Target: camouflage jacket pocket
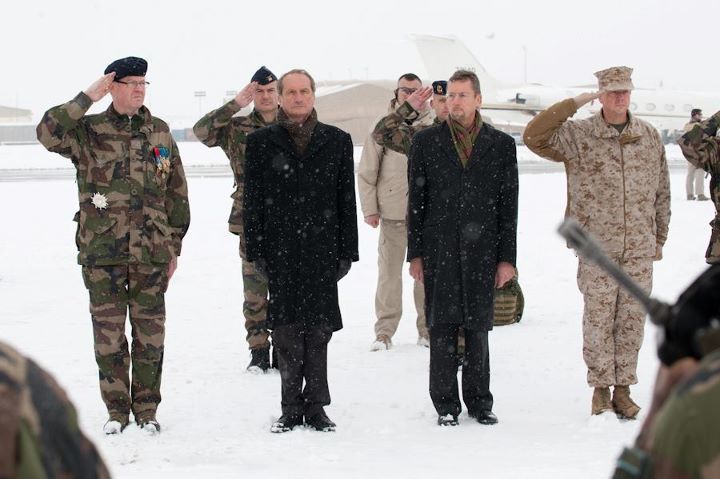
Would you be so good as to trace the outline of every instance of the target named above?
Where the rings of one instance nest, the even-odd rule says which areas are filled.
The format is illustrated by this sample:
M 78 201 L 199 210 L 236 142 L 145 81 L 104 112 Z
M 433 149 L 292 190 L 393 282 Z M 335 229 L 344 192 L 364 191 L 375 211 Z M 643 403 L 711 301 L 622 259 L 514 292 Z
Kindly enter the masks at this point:
M 87 184 L 89 184 L 106 187 L 110 186 L 115 176 L 122 179 L 125 175 L 122 162 L 123 156 L 115 152 L 110 152 L 102 151 L 96 152 L 92 152 L 93 161 L 89 163 L 85 179 Z
M 173 237 L 174 231 L 172 227 L 168 224 L 166 220 L 160 217 L 152 217 L 151 222 L 152 230 L 149 236 L 150 242 L 149 248 L 151 252 L 151 261 L 154 263 L 169 263 L 172 258 L 176 255 Z
M 79 262 L 82 264 L 108 264 L 108 261 L 115 261 L 118 255 L 117 244 L 118 240 L 114 228 L 117 222 L 117 218 L 106 216 L 99 216 L 89 217 L 81 214 L 79 217 L 80 221 L 78 231 L 76 238 L 79 250 Z

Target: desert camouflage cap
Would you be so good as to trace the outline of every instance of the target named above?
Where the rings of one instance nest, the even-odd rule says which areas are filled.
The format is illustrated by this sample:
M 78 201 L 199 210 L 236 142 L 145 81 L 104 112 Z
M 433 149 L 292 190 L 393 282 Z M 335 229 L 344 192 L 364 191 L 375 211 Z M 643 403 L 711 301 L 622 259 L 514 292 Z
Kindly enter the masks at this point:
M 634 69 L 624 66 L 618 66 L 602 70 L 594 73 L 594 74 L 598 79 L 598 86 L 600 91 L 634 90 L 634 86 L 631 79 L 631 75 Z
M 447 81 L 443 80 L 438 80 L 440 81 L 436 81 L 432 82 L 432 86 L 433 94 L 445 96 L 447 93 Z

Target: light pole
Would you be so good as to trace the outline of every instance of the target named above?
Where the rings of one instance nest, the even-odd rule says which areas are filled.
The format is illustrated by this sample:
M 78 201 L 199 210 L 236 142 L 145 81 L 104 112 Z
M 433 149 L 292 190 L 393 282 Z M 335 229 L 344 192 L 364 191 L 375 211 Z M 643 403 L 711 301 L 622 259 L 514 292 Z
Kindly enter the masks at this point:
M 202 98 L 206 96 L 206 91 L 195 91 L 194 94 L 195 97 L 198 98 L 198 107 L 199 109 L 198 116 L 202 116 Z

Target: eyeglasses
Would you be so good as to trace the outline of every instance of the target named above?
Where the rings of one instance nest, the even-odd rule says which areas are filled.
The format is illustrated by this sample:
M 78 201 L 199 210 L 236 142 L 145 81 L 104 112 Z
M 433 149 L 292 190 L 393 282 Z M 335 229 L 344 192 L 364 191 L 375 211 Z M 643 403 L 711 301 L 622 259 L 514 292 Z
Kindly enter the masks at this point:
M 405 94 L 410 95 L 417 91 L 417 88 L 401 87 L 399 87 L 398 90 L 399 91 Z
M 129 81 L 115 80 L 113 81 L 122 84 L 127 85 L 133 88 L 133 89 L 139 87 L 146 87 L 150 85 L 150 82 L 144 81 Z
M 447 100 L 451 100 L 458 99 L 463 100 L 467 98 L 470 98 L 475 96 L 473 92 L 473 94 L 462 92 L 460 93 L 449 93 L 447 96 Z

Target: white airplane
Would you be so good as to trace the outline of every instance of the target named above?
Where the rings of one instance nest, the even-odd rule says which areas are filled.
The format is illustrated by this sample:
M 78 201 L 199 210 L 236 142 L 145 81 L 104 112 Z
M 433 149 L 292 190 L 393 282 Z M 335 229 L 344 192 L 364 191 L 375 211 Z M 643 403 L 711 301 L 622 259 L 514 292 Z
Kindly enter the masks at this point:
M 478 75 L 483 92 L 483 117 L 489 117 L 495 126 L 510 132 L 520 132 L 536 113 L 561 100 L 585 92 L 596 90 L 596 85 L 590 85 L 564 88 L 533 84 L 515 85 L 503 82 L 490 75 L 477 59 L 460 40 L 453 37 L 447 37 L 424 35 L 413 35 L 412 38 L 428 73 L 432 79 L 446 78 L 457 69 L 461 68 L 473 71 Z M 632 92 L 630 111 L 654 125 L 666 137 L 671 137 L 689 121 L 691 108 L 701 108 L 705 115 L 710 115 L 720 109 L 720 93 L 699 92 L 637 88 Z M 593 102 L 581 109 L 577 114 L 581 118 L 595 113 L 601 109 L 599 102 Z

